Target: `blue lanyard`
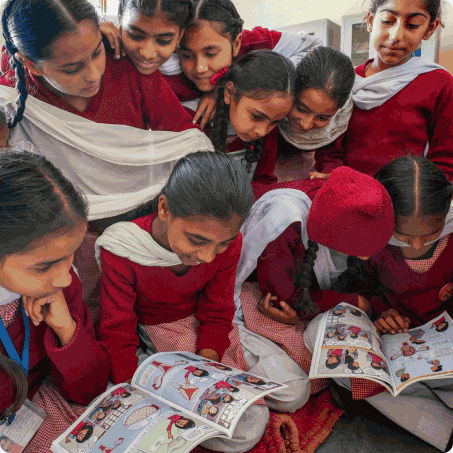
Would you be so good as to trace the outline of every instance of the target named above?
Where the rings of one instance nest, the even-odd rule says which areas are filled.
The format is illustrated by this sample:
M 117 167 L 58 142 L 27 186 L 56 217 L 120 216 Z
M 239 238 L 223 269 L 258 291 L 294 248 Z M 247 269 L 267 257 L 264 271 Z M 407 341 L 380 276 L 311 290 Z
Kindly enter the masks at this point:
M 22 358 L 20 358 L 18 352 L 14 346 L 12 341 L 2 320 L 0 318 L 0 339 L 4 346 L 9 357 L 20 365 L 26 375 L 28 375 L 29 367 L 29 355 L 30 337 L 30 333 L 29 318 L 25 315 L 25 311 L 23 307 L 22 298 L 19 303 L 21 310 L 25 331 L 25 339 L 22 354 Z M 8 420 L 8 424 L 11 424 L 14 419 L 15 415 L 14 413 Z

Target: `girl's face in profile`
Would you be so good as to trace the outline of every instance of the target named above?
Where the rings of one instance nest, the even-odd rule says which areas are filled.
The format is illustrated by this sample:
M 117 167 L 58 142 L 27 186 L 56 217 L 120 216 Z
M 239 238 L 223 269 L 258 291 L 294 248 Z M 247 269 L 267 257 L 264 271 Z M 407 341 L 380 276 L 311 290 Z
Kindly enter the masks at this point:
M 22 252 L 6 256 L 0 261 L 0 285 L 12 292 L 25 296 L 36 298 L 48 296 L 55 294 L 71 284 L 72 279 L 70 273 L 75 251 L 80 247 L 87 229 L 87 223 L 83 221 L 67 232 L 50 234 L 36 241 L 36 245 Z

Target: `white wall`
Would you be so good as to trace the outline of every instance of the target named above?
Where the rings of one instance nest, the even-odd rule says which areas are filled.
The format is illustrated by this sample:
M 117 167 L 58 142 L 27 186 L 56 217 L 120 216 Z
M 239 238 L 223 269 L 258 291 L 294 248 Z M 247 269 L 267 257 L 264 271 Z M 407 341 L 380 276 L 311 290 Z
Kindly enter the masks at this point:
M 357 14 L 363 12 L 365 17 L 367 3 L 363 4 L 363 0 L 240 0 L 233 0 L 238 11 L 245 23 L 245 28 L 249 29 L 259 25 L 268 28 L 275 28 L 320 19 L 327 18 L 341 25 L 343 15 Z M 444 0 L 443 9 L 443 20 L 445 27 L 441 32 L 440 64 L 444 65 L 453 75 L 453 0 Z

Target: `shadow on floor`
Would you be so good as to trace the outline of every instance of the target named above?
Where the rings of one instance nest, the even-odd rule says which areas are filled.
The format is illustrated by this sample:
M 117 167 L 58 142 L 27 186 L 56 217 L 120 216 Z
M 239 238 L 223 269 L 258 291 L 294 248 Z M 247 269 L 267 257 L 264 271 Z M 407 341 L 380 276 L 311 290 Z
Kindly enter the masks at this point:
M 341 417 L 328 437 L 325 441 L 316 451 L 316 453 L 389 453 L 393 452 L 404 453 L 438 453 L 440 451 L 393 423 L 377 411 L 371 409 L 362 416 L 357 415 L 350 418 L 345 415 Z

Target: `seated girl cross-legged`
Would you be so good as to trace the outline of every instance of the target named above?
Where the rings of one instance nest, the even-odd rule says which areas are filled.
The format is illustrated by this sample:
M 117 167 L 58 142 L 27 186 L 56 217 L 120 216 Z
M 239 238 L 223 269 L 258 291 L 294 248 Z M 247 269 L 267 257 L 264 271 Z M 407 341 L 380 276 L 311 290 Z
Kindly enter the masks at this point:
M 221 361 L 227 365 L 246 370 L 237 328 L 232 322 L 234 314 L 234 285 L 242 241 L 240 227 L 248 215 L 252 204 L 252 190 L 245 169 L 222 153 L 198 152 L 187 155 L 177 163 L 160 195 L 150 202 L 137 209 L 136 219 L 131 222 L 120 222 L 107 228 L 96 242 L 96 253 L 101 262 L 101 303 L 98 333 L 100 340 L 107 345 L 113 358 L 112 382 L 117 383 L 131 379 L 137 367 L 136 353 L 139 340 L 136 329 L 138 323 L 141 340 L 158 351 L 189 351 L 213 361 Z M 267 406 L 256 404 L 248 408 L 240 420 L 232 439 L 212 439 L 202 444 L 214 450 L 238 452 L 249 450 L 262 436 L 269 417 Z M 188 367 L 186 378 L 201 375 L 199 369 Z M 166 365 L 155 362 L 164 372 Z

